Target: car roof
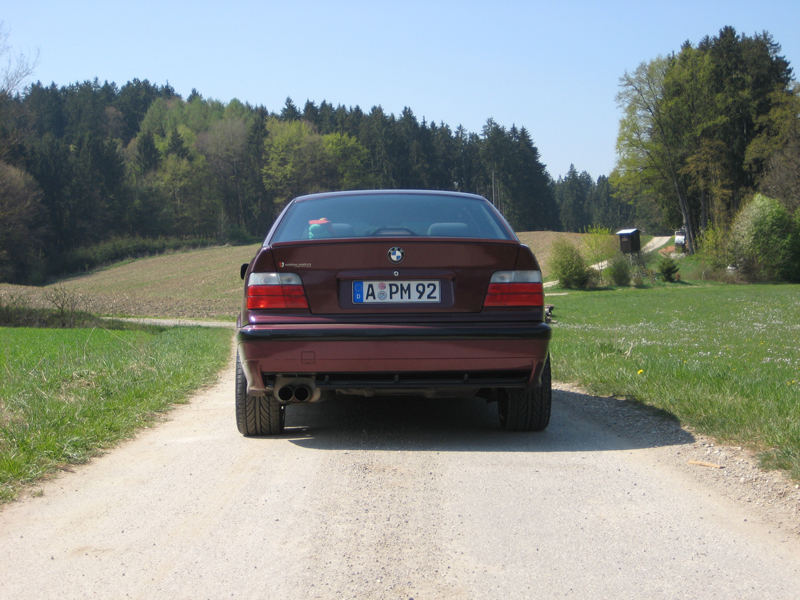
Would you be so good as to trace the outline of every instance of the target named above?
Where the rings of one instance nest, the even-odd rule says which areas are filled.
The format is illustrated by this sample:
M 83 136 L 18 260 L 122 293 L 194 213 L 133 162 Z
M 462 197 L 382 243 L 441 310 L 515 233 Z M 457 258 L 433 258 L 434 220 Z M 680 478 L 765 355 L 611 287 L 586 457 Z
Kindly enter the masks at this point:
M 339 191 L 324 192 L 304 195 L 294 198 L 293 202 L 303 202 L 323 198 L 374 195 L 410 195 L 408 194 L 421 195 L 457 197 L 488 202 L 485 197 L 475 194 L 461 192 L 441 190 L 411 189 L 373 189 L 371 190 L 361 190 Z

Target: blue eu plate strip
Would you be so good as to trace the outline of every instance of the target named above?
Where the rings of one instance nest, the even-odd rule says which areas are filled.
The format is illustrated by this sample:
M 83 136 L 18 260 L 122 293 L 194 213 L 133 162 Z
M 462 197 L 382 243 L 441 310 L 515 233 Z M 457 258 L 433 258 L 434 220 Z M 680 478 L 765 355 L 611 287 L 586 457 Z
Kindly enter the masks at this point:
M 363 281 L 354 281 L 353 284 L 353 303 L 364 303 Z

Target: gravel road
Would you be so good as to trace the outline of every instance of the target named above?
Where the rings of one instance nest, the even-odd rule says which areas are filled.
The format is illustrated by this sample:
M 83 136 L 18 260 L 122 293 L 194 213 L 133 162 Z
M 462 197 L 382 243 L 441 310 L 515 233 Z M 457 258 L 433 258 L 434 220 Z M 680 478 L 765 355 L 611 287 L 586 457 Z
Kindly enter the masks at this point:
M 510 434 L 496 430 L 494 407 L 480 400 L 434 401 L 420 399 L 348 400 L 289 409 L 286 435 L 273 439 L 245 439 L 234 429 L 232 367 L 219 382 L 170 414 L 167 420 L 85 466 L 63 473 L 35 489 L 26 498 L 0 509 L 0 598 L 189 598 L 370 598 L 649 598 L 797 598 L 800 593 L 799 490 L 778 475 L 761 473 L 742 449 L 716 447 L 680 428 L 674 421 L 626 402 L 587 396 L 567 387 L 555 393 L 552 426 L 542 434 Z

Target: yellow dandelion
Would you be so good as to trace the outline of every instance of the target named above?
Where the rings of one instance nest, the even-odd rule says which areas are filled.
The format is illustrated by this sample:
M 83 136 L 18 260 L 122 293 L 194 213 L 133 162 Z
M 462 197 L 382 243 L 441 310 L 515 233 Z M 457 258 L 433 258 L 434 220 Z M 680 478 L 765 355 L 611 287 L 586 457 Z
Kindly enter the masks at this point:
M 644 370 L 643 369 L 639 369 L 637 372 L 638 376 L 639 375 L 643 374 Z

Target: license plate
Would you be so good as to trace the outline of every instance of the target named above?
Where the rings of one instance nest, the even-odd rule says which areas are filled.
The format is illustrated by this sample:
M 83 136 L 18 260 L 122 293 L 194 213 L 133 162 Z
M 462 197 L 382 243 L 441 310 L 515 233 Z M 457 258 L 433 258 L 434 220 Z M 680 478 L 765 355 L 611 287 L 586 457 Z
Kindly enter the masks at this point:
M 352 287 L 353 304 L 372 303 L 440 303 L 440 281 L 426 281 L 354 281 Z

